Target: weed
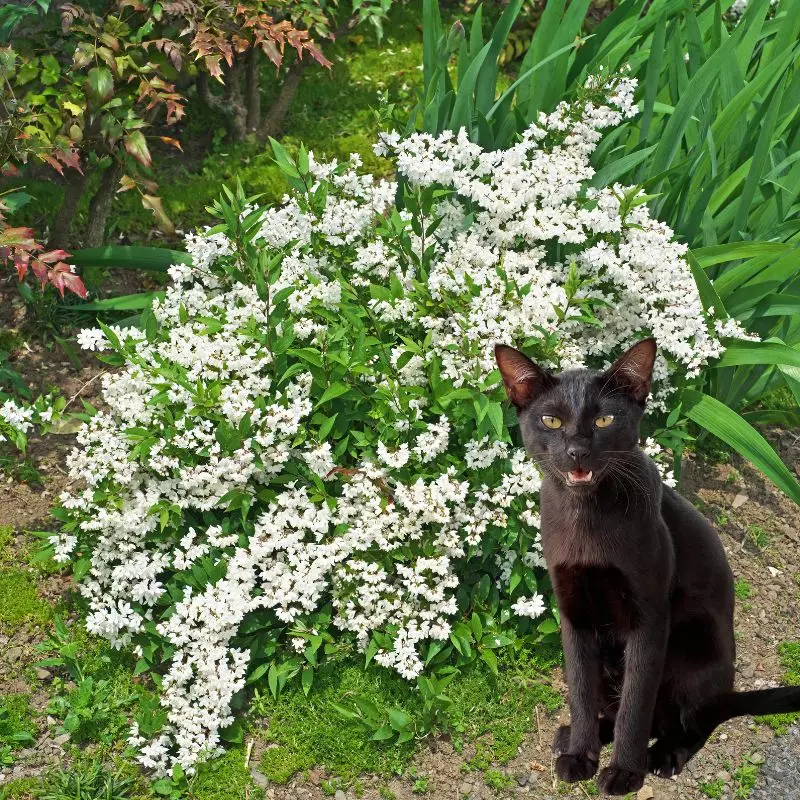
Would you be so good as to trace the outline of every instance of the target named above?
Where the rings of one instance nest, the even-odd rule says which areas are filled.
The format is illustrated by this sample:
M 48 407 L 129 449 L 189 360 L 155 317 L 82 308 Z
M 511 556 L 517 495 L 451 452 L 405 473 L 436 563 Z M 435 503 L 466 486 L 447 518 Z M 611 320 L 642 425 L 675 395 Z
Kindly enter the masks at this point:
M 740 472 L 736 468 L 731 468 L 728 473 L 725 479 L 725 482 L 728 486 L 741 480 L 742 477 Z
M 715 517 L 716 524 L 720 527 L 723 527 L 727 525 L 729 519 L 728 516 L 725 512 L 718 512 Z
M 379 796 L 385 800 L 397 800 L 396 795 L 386 784 L 380 786 L 379 791 Z
M 426 776 L 422 776 L 415 779 L 415 780 L 412 786 L 412 792 L 415 794 L 423 794 L 427 793 L 430 789 L 429 784 L 430 779 Z
M 738 768 L 733 773 L 734 800 L 746 800 L 750 795 L 755 785 L 760 769 L 760 765 L 750 763 L 746 761 Z
M 70 765 L 69 770 L 59 769 L 46 774 L 40 796 L 40 800 L 129 800 L 135 781 L 131 778 L 107 771 L 103 765 L 95 760 L 86 765 L 79 761 Z
M 485 771 L 484 778 L 486 785 L 496 790 L 500 791 L 508 788 L 512 786 L 513 782 L 510 777 L 496 769 L 489 769 Z
M 698 784 L 698 788 L 701 793 L 712 799 L 721 798 L 725 790 L 725 783 L 720 779 L 716 779 L 709 782 L 701 782 Z
M 758 549 L 763 550 L 767 547 L 770 541 L 770 536 L 761 525 L 752 524 L 747 527 L 747 533 L 753 543 Z
M 751 594 L 751 589 L 749 584 L 747 581 L 740 579 L 735 582 L 734 588 L 736 597 L 741 600 L 745 600 L 749 598 Z
M 135 706 L 150 695 L 143 686 L 134 684 L 129 657 L 111 649 L 106 642 L 88 637 L 81 626 L 68 627 L 56 616 L 52 635 L 37 648 L 51 656 L 39 662 L 41 666 L 58 668 L 66 675 L 57 677 L 53 681 L 53 693 L 47 711 L 62 720 L 62 728 L 76 742 L 99 742 L 110 744 L 122 737 L 128 728 L 130 715 Z

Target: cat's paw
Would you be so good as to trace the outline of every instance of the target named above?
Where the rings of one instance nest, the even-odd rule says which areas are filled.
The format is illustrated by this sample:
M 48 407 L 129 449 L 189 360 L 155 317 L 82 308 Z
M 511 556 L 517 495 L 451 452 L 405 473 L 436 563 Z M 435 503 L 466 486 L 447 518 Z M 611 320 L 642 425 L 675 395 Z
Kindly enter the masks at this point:
M 640 789 L 644 783 L 645 773 L 640 771 L 634 771 L 612 766 L 603 769 L 598 776 L 596 783 L 599 790 L 602 794 L 611 795 L 625 795 Z
M 566 753 L 569 749 L 571 731 L 571 727 L 568 725 L 562 725 L 557 730 L 552 745 L 552 749 L 555 754 Z
M 584 781 L 589 779 L 594 776 L 598 768 L 598 761 L 590 758 L 586 755 L 580 754 L 562 754 L 556 759 L 555 766 L 555 770 L 558 777 L 562 780 L 569 783 Z
M 663 744 L 658 741 L 648 749 L 648 771 L 661 778 L 670 778 L 680 774 L 690 757 L 690 751 L 683 747 L 672 747 L 668 744 Z

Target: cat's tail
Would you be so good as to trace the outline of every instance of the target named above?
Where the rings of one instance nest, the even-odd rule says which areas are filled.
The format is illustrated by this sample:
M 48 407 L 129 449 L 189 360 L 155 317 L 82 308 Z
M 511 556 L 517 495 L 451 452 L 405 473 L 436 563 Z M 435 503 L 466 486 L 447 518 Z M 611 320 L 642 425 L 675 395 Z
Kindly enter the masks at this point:
M 716 698 L 701 709 L 698 720 L 705 729 L 712 730 L 725 721 L 735 717 L 747 715 L 758 716 L 796 712 L 800 712 L 800 686 L 749 691 L 731 692 Z

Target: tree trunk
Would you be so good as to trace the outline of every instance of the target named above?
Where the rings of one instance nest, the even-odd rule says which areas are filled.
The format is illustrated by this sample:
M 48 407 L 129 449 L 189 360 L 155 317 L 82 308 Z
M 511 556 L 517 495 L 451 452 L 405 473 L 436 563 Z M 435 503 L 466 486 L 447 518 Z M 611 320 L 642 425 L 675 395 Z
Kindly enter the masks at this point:
M 65 171 L 64 186 L 64 198 L 53 223 L 48 244 L 51 249 L 67 249 L 70 245 L 72 228 L 78 205 L 84 193 L 87 178 L 76 170 L 69 168 Z
M 243 60 L 239 57 L 235 60 L 225 76 L 225 83 L 223 96 L 225 104 L 223 108 L 226 114 L 229 139 L 234 142 L 240 142 L 246 138 L 247 130 L 247 119 L 248 113 L 243 90 Z
M 208 75 L 206 72 L 200 71 L 197 76 L 195 84 L 199 101 L 207 108 L 216 108 L 218 104 L 218 99 L 212 95 L 209 88 Z
M 289 68 L 275 100 L 264 116 L 259 129 L 259 139 L 264 142 L 269 137 L 275 137 L 280 134 L 287 114 L 294 96 L 300 84 L 303 75 L 308 65 L 308 59 L 302 61 L 296 60 Z
M 199 101 L 208 108 L 216 111 L 222 114 L 229 140 L 234 141 L 242 141 L 247 135 L 248 108 L 243 98 L 241 61 L 234 61 L 233 66 L 225 72 L 223 94 L 220 96 L 210 93 L 208 74 L 200 72 L 195 83 Z M 260 97 L 258 101 L 260 108 Z
M 106 224 L 122 171 L 122 165 L 114 160 L 111 165 L 103 172 L 98 190 L 92 198 L 89 207 L 89 216 L 85 240 L 85 247 L 97 247 L 104 244 Z
M 246 128 L 248 134 L 255 133 L 259 127 L 261 115 L 261 97 L 259 75 L 260 50 L 255 47 L 251 47 L 248 52 L 247 57 L 246 88 L 245 86 L 247 107 Z

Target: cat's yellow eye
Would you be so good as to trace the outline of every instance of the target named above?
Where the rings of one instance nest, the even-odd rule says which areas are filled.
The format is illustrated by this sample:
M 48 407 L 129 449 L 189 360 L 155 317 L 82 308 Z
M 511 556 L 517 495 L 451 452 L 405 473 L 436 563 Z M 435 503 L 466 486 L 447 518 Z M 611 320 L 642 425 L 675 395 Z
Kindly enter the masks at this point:
M 608 427 L 613 423 L 614 419 L 614 415 L 607 415 L 596 418 L 594 425 L 598 428 L 604 428 Z
M 561 428 L 562 424 L 562 420 L 557 417 L 549 415 L 543 415 L 541 419 L 543 423 L 547 428 L 555 430 Z

